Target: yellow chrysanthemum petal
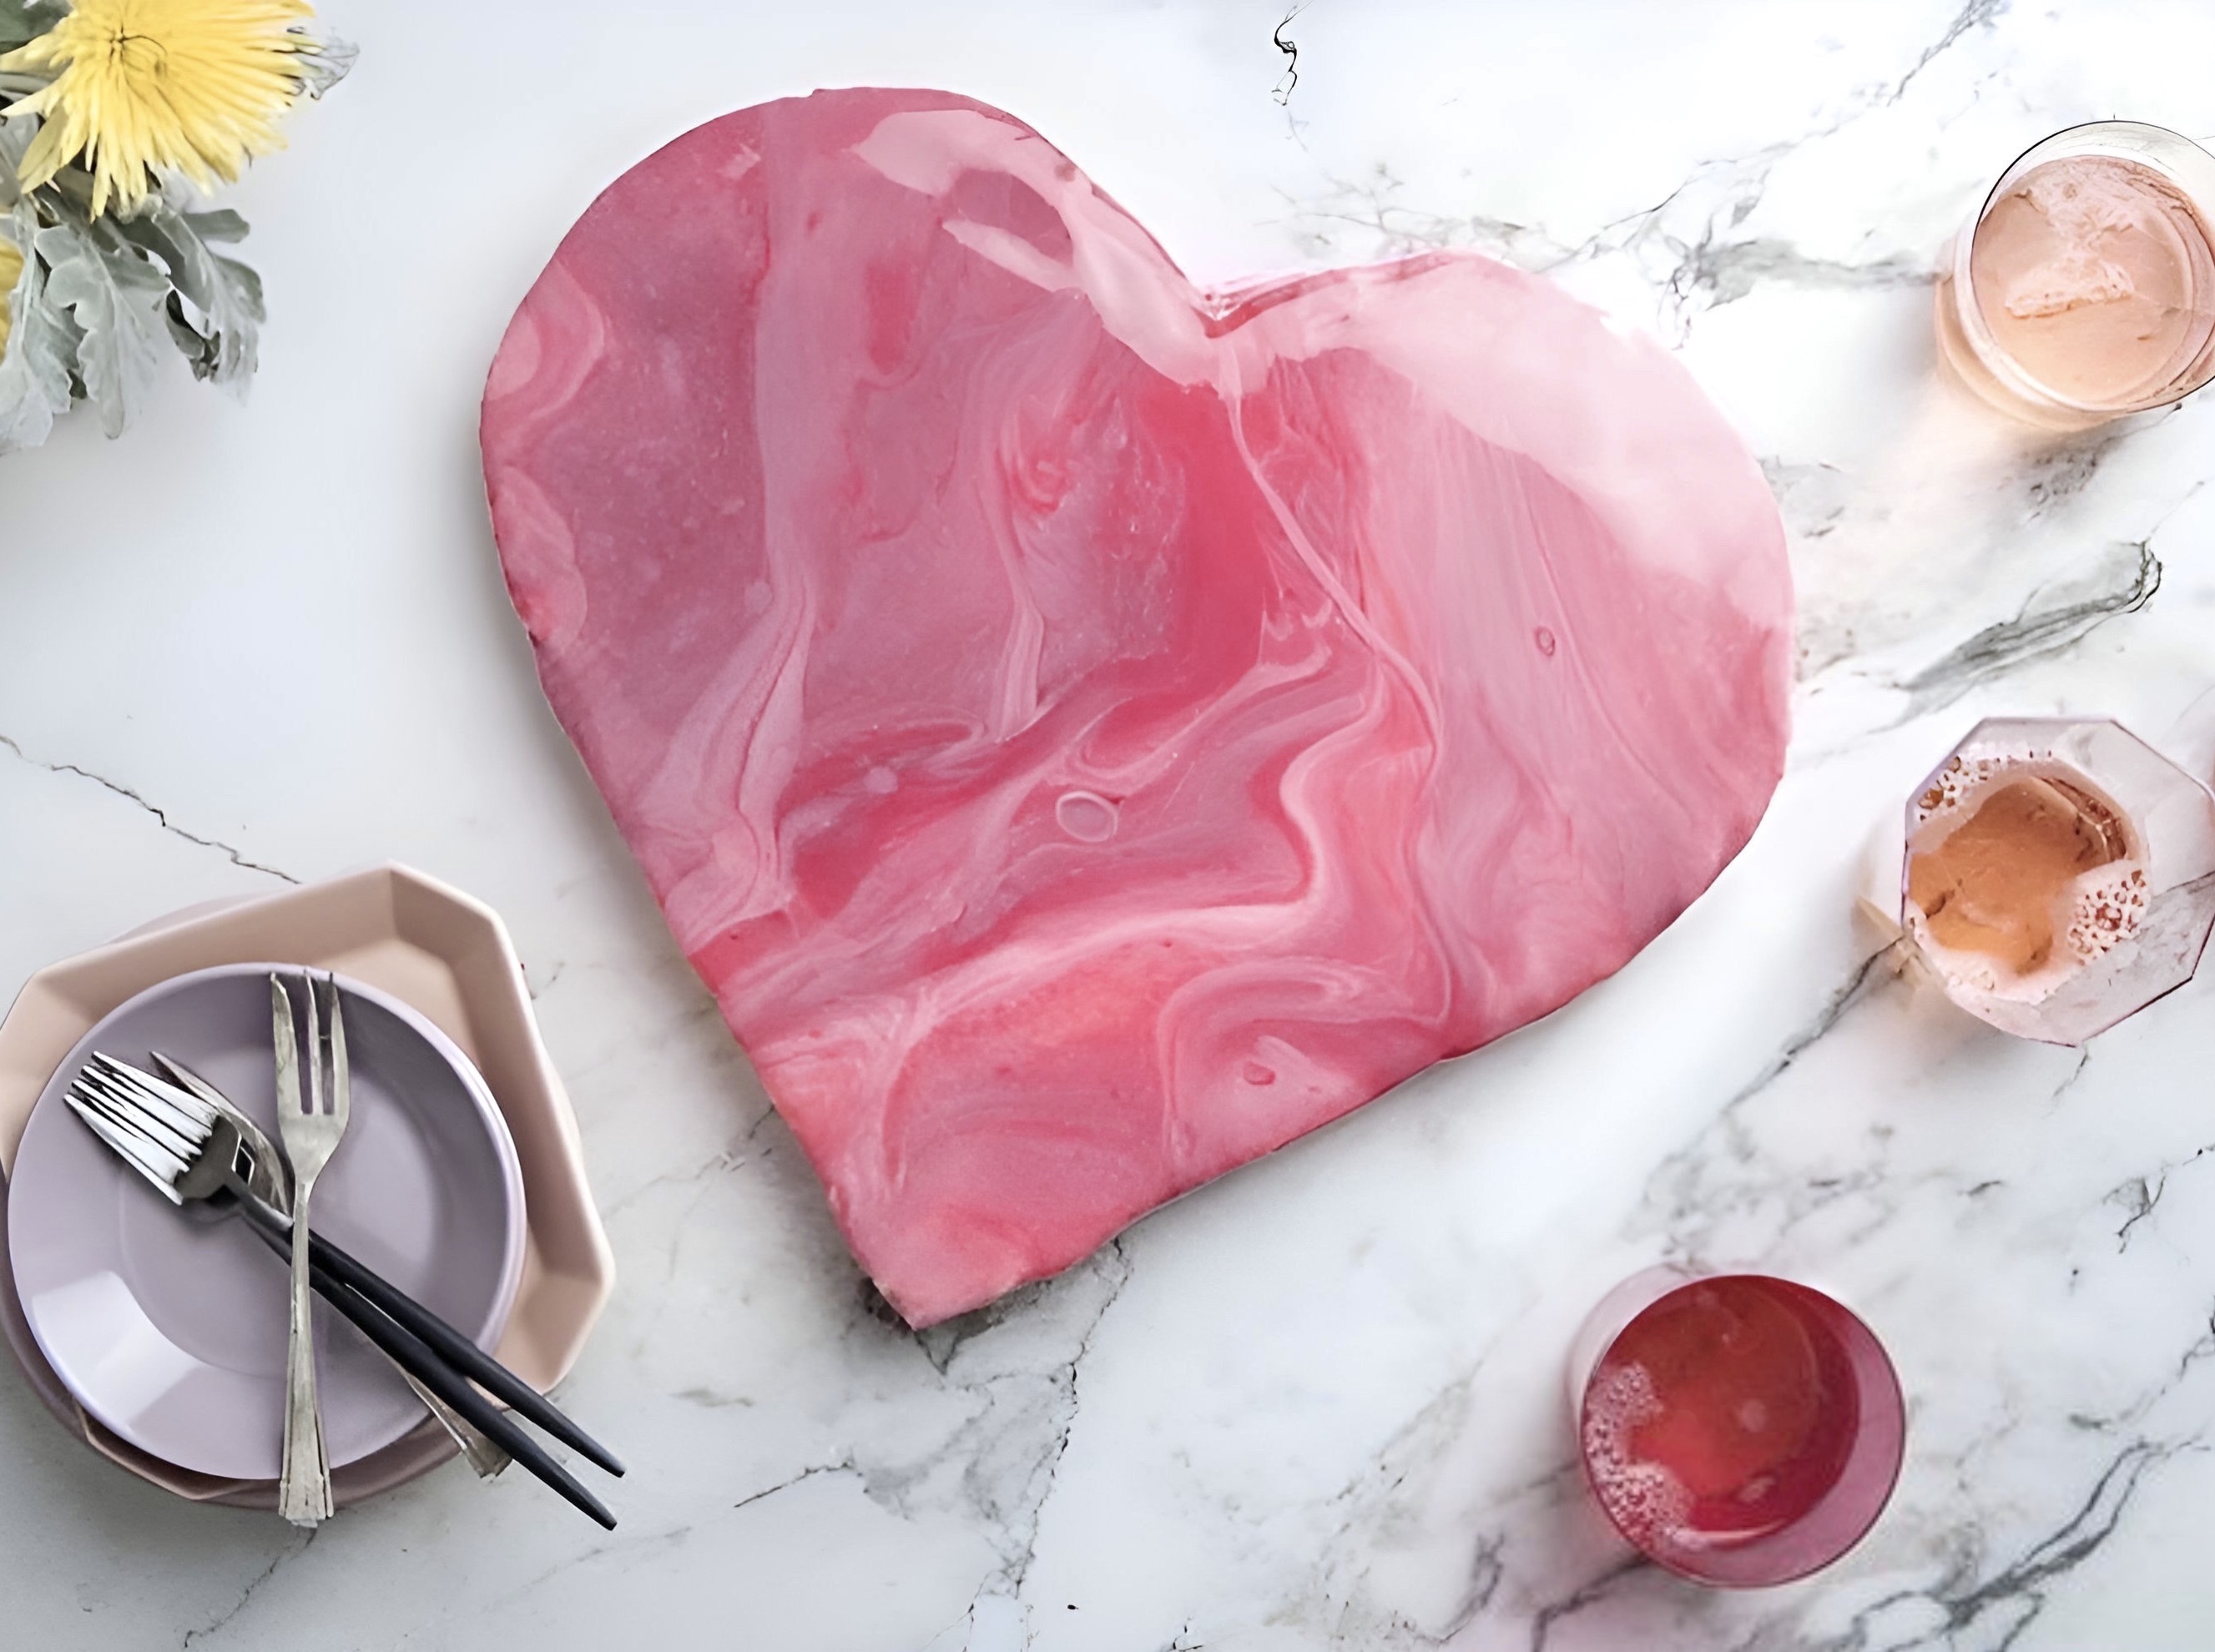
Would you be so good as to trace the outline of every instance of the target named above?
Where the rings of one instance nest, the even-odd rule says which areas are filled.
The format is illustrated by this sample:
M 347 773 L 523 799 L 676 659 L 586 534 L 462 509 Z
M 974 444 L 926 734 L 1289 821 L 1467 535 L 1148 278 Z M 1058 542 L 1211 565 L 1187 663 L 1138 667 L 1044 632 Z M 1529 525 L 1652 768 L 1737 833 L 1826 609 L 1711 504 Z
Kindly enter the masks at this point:
M 10 296 L 21 275 L 24 261 L 23 254 L 12 241 L 0 234 L 0 356 L 3 358 L 12 326 Z
M 156 187 L 161 173 L 179 171 L 204 188 L 236 178 L 248 160 L 283 147 L 275 122 L 302 94 L 298 56 L 318 50 L 316 41 L 290 30 L 313 13 L 308 0 L 77 0 L 70 14 L 46 34 L 0 58 L 0 69 L 57 70 L 52 83 L 10 107 L 9 117 L 39 114 L 45 123 L 19 166 L 19 178 L 27 189 L 46 182 L 82 155 L 94 178 L 92 210 L 96 216 L 112 201 L 127 213 Z

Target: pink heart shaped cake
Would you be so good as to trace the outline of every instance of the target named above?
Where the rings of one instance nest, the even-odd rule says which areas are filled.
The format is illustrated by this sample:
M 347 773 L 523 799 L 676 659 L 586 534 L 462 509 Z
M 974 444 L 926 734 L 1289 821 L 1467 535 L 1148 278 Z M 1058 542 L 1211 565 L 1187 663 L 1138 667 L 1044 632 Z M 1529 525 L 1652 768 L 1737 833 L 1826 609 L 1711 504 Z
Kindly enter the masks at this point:
M 813 1163 L 856 1257 L 909 1321 L 924 1325 L 1067 1266 L 1149 1209 L 1556 1006 L 1622 965 L 1706 887 L 1750 835 L 1780 774 L 1787 732 L 1790 587 L 1780 523 L 1758 467 L 1673 359 L 1539 279 L 1474 255 L 1438 254 L 1205 293 L 1049 143 L 1006 113 L 946 93 L 856 89 L 755 107 L 694 130 L 626 174 L 575 225 L 515 316 L 491 371 L 482 424 L 486 474 L 501 559 L 549 696 L 691 958 Z

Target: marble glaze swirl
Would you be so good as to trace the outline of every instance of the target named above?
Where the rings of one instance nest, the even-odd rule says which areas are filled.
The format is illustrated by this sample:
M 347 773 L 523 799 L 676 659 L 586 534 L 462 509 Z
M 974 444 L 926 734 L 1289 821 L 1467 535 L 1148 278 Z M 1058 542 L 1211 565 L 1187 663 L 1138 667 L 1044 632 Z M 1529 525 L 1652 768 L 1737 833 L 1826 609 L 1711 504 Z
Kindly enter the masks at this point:
M 1787 729 L 1789 584 L 1778 517 L 1757 467 L 1677 364 L 1539 279 L 1473 255 L 1439 254 L 1204 294 L 1057 150 L 1006 113 L 944 93 L 858 89 L 752 107 L 692 131 L 619 179 L 576 224 L 516 315 L 491 371 L 482 424 L 486 475 L 502 561 L 548 692 L 691 958 L 815 1166 L 856 1256 L 911 1323 L 928 1325 L 1070 1264 L 1145 1211 L 1555 1007 L 1623 964 L 1708 884 L 1752 832 L 1780 774 Z

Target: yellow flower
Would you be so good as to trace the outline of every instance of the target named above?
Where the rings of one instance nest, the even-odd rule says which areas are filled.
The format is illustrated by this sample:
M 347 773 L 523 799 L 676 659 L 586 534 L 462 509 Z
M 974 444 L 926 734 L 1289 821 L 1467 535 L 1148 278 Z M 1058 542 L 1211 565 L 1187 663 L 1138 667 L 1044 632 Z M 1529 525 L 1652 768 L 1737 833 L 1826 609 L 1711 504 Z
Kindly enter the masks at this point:
M 22 254 L 7 236 L 0 234 L 0 358 L 3 358 L 11 328 L 10 296 L 20 277 L 24 261 Z
M 283 146 L 274 122 L 305 89 L 301 56 L 318 52 L 319 44 L 293 26 L 313 12 L 307 0 L 76 0 L 71 13 L 46 34 L 0 58 L 0 70 L 58 70 L 52 83 L 10 107 L 8 115 L 39 114 L 44 124 L 22 158 L 18 174 L 25 189 L 42 185 L 82 154 L 94 176 L 92 213 L 105 211 L 111 199 L 127 214 L 159 187 L 159 174 L 174 168 L 208 189 L 218 177 L 234 181 L 248 159 Z

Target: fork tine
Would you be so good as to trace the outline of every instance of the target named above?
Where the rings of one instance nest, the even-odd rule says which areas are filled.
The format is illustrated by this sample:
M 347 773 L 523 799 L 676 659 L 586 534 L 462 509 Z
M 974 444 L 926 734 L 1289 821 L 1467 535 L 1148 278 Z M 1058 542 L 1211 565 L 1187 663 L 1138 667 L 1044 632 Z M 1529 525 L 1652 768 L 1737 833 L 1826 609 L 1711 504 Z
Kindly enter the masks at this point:
M 180 1155 L 144 1117 L 128 1103 L 83 1080 L 82 1077 L 65 1092 L 65 1098 L 80 1111 L 89 1111 L 109 1121 L 165 1159 L 180 1159 Z
M 214 1111 L 188 1094 L 165 1085 L 126 1063 L 96 1054 L 95 1060 L 101 1064 L 100 1075 L 109 1086 L 139 1098 L 149 1111 L 190 1140 L 203 1140 L 216 1119 Z
M 132 1111 L 147 1123 L 149 1134 L 154 1134 L 186 1158 L 193 1156 L 208 1135 L 209 1127 L 181 1114 L 166 1098 L 130 1080 L 127 1075 L 110 1075 L 91 1086 L 101 1093 L 128 1104 Z
M 306 1111 L 310 1116 L 321 1116 L 324 1111 L 324 1038 L 319 1019 L 316 987 L 312 972 L 303 970 L 305 1026 L 304 1046 L 307 1072 Z
M 169 1179 L 169 1169 L 154 1159 L 146 1145 L 106 1116 L 71 1098 L 69 1104 L 72 1111 L 132 1169 L 163 1191 L 162 1195 L 175 1206 L 185 1202 Z
M 73 1087 L 88 1100 L 138 1134 L 150 1139 L 181 1161 L 189 1161 L 198 1150 L 198 1138 L 184 1131 L 144 1103 L 127 1088 L 108 1077 L 83 1074 Z
M 273 972 L 270 977 L 278 1107 L 280 1118 L 301 1111 L 298 1063 L 291 997 L 281 978 Z
M 328 994 L 328 1024 L 331 1062 L 330 1092 L 332 1116 L 342 1129 L 348 1117 L 350 1101 L 350 1082 L 341 993 L 334 977 L 327 971 L 325 980 Z
M 203 1128 L 211 1127 L 218 1115 L 217 1110 L 186 1086 L 172 1083 L 160 1076 L 139 1068 L 108 1058 L 111 1064 L 132 1083 L 161 1098 L 168 1104 Z
M 80 1115 L 99 1129 L 113 1147 L 130 1158 L 142 1172 L 175 1191 L 175 1184 L 186 1172 L 174 1156 L 110 1114 L 95 1110 L 83 1110 Z
M 146 1148 L 146 1156 L 169 1175 L 181 1175 L 196 1158 L 199 1149 L 191 1144 L 180 1145 L 176 1138 L 128 1098 L 102 1093 L 86 1086 L 73 1091 L 79 1101 L 95 1111 Z
M 138 1140 L 110 1121 L 104 1114 L 82 1102 L 73 1092 L 64 1095 L 64 1102 L 130 1166 L 137 1171 L 175 1204 L 182 1202 L 164 1168 L 148 1155 L 149 1151 Z
M 95 1051 L 90 1058 L 91 1065 L 133 1084 L 142 1086 L 165 1098 L 179 1111 L 196 1120 L 212 1120 L 216 1111 L 187 1087 L 132 1063 L 119 1059 L 103 1051 Z M 151 1057 L 157 1065 L 165 1059 L 156 1055 Z

